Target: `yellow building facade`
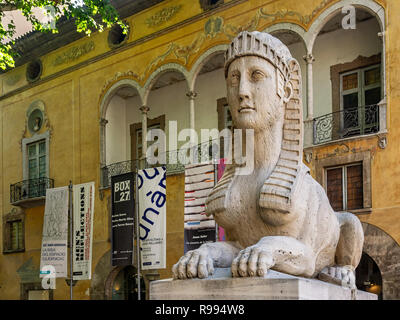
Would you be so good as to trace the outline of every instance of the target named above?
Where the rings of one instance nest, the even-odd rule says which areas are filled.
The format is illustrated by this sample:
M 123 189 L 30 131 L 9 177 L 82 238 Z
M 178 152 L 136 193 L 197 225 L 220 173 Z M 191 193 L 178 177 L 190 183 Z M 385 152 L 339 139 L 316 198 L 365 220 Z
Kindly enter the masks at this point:
M 400 213 L 399 149 L 400 130 L 396 124 L 400 114 L 396 107 L 400 99 L 399 55 L 400 3 L 396 0 L 228 0 L 222 1 L 182 0 L 165 0 L 124 18 L 130 28 L 128 36 L 121 40 L 116 28 L 73 41 L 37 56 L 0 75 L 0 211 L 4 221 L 1 229 L 2 247 L 0 254 L 0 299 L 21 299 L 36 298 L 69 299 L 69 287 L 64 279 L 57 279 L 55 289 L 45 293 L 41 291 L 39 271 L 44 209 L 43 193 L 23 195 L 25 183 L 18 183 L 45 177 L 38 185 L 42 189 L 94 181 L 96 186 L 93 235 L 92 279 L 77 282 L 73 288 L 74 299 L 118 299 L 117 289 L 135 274 L 135 267 L 131 270 L 111 266 L 110 249 L 110 188 L 108 180 L 111 175 L 128 171 L 146 148 L 140 137 L 154 123 L 165 129 L 169 141 L 169 121 L 176 121 L 178 130 L 189 127 L 200 133 L 201 129 L 224 128 L 227 122 L 218 104 L 226 95 L 223 71 L 223 54 L 231 40 L 242 30 L 267 31 L 281 39 L 299 61 L 302 69 L 305 147 L 304 160 L 313 175 L 342 207 L 337 208 L 354 212 L 363 223 L 365 238 L 364 250 L 370 267 L 368 274 L 379 274 L 378 280 L 365 279 L 365 286 L 379 284 L 383 299 L 400 299 L 400 268 L 400 223 L 396 215 Z M 180 169 L 167 174 L 167 268 L 144 272 L 143 282 L 147 291 L 149 281 L 171 277 L 171 267 L 184 252 L 184 172 Z M 347 115 L 355 116 L 347 109 L 350 99 L 357 99 L 356 126 L 348 123 Z M 17 41 L 33 39 L 32 33 Z M 331 181 L 341 181 L 335 190 Z M 356 176 L 353 188 L 352 171 Z M 370 269 L 373 263 L 379 270 Z

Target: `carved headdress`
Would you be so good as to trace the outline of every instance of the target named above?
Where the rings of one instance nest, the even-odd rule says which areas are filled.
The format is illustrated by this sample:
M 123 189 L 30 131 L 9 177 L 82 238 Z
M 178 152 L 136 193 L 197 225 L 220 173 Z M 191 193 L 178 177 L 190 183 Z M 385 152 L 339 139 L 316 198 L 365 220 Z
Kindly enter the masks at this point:
M 302 176 L 309 172 L 308 168 L 302 163 L 303 143 L 303 124 L 301 90 L 301 72 L 299 64 L 292 56 L 288 48 L 278 39 L 269 34 L 255 31 L 251 32 L 243 31 L 232 42 L 225 54 L 225 77 L 232 61 L 243 56 L 259 56 L 274 65 L 279 72 L 276 72 L 278 93 L 283 98 L 285 84 L 292 86 L 292 94 L 290 100 L 284 104 L 285 110 L 284 115 L 282 145 L 280 155 L 276 166 L 270 176 L 266 179 L 260 192 L 259 205 L 264 208 L 276 209 L 282 212 L 291 212 L 293 195 L 301 190 L 299 183 L 303 180 Z M 217 207 L 224 206 L 225 192 L 233 178 L 234 172 L 234 167 L 227 168 L 226 172 L 211 193 L 207 202 L 215 202 L 211 206 L 218 210 Z

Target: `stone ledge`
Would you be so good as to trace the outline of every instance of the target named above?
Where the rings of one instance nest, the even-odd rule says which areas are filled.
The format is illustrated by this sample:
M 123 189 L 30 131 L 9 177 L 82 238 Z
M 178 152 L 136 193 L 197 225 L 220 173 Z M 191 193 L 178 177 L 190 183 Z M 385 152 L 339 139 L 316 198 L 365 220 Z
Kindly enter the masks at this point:
M 377 300 L 377 295 L 358 290 L 353 290 L 318 280 L 292 276 L 271 270 L 262 278 L 258 277 L 240 278 L 232 278 L 230 272 L 230 268 L 221 268 L 216 270 L 214 275 L 206 279 L 173 280 L 169 279 L 154 281 L 150 283 L 150 300 Z

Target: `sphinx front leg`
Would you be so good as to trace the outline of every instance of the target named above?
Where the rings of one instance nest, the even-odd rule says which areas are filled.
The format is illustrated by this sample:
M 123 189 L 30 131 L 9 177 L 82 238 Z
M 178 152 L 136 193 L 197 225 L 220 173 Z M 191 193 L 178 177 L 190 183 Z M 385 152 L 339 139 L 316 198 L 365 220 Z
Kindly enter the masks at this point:
M 315 258 L 311 249 L 295 238 L 282 236 L 270 236 L 262 238 L 257 244 L 240 251 L 232 263 L 232 277 L 243 277 L 264 276 L 268 270 L 272 268 L 277 271 L 294 275 L 310 277 L 313 275 L 315 268 Z

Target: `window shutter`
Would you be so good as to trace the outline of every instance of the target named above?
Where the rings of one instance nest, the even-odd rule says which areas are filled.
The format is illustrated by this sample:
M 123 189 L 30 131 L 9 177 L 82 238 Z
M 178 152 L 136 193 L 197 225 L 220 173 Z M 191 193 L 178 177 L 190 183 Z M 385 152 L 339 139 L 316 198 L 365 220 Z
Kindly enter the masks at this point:
M 337 168 L 333 169 L 329 169 L 325 172 L 327 172 L 327 195 L 329 200 L 332 207 L 335 211 L 339 211 L 343 210 L 343 185 L 342 180 L 343 172 L 342 168 Z
M 347 209 L 350 210 L 355 209 L 359 209 L 363 207 L 363 184 L 362 169 L 362 165 L 355 165 L 353 166 L 348 166 L 347 169 Z

